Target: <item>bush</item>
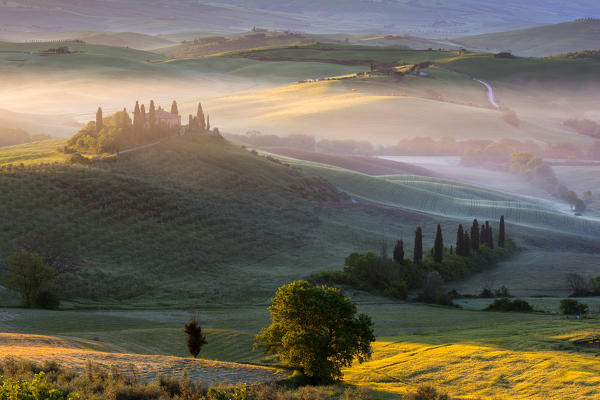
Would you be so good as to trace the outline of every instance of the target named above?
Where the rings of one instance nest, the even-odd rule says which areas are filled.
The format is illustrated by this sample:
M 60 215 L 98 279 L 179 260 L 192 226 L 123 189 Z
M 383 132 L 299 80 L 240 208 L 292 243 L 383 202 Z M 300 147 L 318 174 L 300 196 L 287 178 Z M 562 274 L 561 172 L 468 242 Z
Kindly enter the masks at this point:
M 507 298 L 500 298 L 502 299 L 497 299 L 487 307 L 483 310 L 490 311 L 500 311 L 507 312 L 511 311 L 518 312 L 530 312 L 534 310 L 526 301 L 515 299 L 517 300 L 511 300 Z
M 560 310 L 561 314 L 568 315 L 584 315 L 588 313 L 588 305 L 577 300 L 573 299 L 563 299 L 560 303 Z
M 58 296 L 53 291 L 47 290 L 43 290 L 39 292 L 35 303 L 37 307 L 44 309 L 58 309 L 60 304 L 60 300 Z
M 429 386 L 420 386 L 415 393 L 410 393 L 406 396 L 406 400 L 451 400 L 447 394 L 439 393 L 433 386 Z
M 84 156 L 79 153 L 75 153 L 70 156 L 69 161 L 72 164 L 78 164 L 87 165 L 91 162 L 88 158 Z
M 403 281 L 393 281 L 385 290 L 384 288 L 383 294 L 388 297 L 397 298 L 397 299 L 406 300 L 408 295 L 408 288 L 407 284 Z

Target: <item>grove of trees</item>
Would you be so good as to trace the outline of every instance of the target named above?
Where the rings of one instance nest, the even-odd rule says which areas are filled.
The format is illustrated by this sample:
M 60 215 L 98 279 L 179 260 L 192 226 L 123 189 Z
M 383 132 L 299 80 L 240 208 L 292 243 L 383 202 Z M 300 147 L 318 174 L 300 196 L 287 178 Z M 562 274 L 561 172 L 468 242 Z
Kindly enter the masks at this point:
M 147 112 L 145 105 L 136 102 L 133 113 L 133 119 L 128 111 L 124 109 L 104 118 L 102 109 L 98 108 L 95 122 L 91 121 L 68 141 L 67 148 L 96 153 L 112 153 L 157 141 L 180 133 L 180 124 L 174 125 L 162 122 L 158 114 L 167 112 L 161 108 L 156 108 L 155 103 L 151 100 Z M 196 116 L 190 115 L 186 133 L 202 133 L 209 130 L 208 116 L 206 120 L 200 103 Z M 178 117 L 179 113 L 177 103 L 173 101 L 170 113 Z
M 417 299 L 424 302 L 447 304 L 452 304 L 451 297 L 445 289 L 444 282 L 455 280 L 486 269 L 511 256 L 516 250 L 516 244 L 506 236 L 506 229 L 503 216 L 500 218 L 498 235 L 494 237 L 492 225 L 487 221 L 481 224 L 475 218 L 469 230 L 464 229 L 462 224 L 458 226 L 455 246 L 445 247 L 441 225 L 437 226 L 433 248 L 424 256 L 423 249 L 423 233 L 420 226 L 415 231 L 413 259 L 404 258 L 404 241 L 397 241 L 394 250 L 394 257 L 390 260 L 382 254 L 378 255 L 372 252 L 362 254 L 353 252 L 346 259 L 343 271 L 326 271 L 310 277 L 311 282 L 329 284 L 342 284 L 366 291 L 397 298 L 406 299 L 409 289 L 420 289 L 421 292 Z

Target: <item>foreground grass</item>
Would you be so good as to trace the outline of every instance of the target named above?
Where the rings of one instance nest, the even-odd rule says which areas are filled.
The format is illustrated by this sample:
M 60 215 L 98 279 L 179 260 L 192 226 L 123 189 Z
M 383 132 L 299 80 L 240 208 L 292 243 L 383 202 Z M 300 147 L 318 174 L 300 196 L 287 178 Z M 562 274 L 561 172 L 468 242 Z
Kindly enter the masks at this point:
M 572 341 L 600 335 L 598 315 L 582 320 L 561 318 L 557 315 L 484 312 L 406 303 L 386 302 L 382 299 L 358 293 L 353 297 L 359 302 L 359 310 L 371 315 L 375 323 L 377 338 L 372 361 L 346 369 L 344 382 L 352 385 L 363 386 L 381 393 L 371 398 L 394 398 L 423 384 L 431 384 L 457 398 L 506 399 L 544 399 L 593 398 L 599 395 L 600 363 L 596 350 L 578 347 Z M 185 344 L 182 328 L 189 315 L 186 311 L 149 310 L 62 312 L 16 309 L 0 309 L 0 331 L 37 332 L 59 336 L 58 344 L 78 347 L 69 351 L 78 352 L 88 349 L 107 351 L 118 357 L 132 357 L 118 354 L 138 353 L 185 356 Z M 254 334 L 268 323 L 268 314 L 265 307 L 205 308 L 201 313 L 209 344 L 202 350 L 201 357 L 230 361 L 270 362 L 251 349 Z

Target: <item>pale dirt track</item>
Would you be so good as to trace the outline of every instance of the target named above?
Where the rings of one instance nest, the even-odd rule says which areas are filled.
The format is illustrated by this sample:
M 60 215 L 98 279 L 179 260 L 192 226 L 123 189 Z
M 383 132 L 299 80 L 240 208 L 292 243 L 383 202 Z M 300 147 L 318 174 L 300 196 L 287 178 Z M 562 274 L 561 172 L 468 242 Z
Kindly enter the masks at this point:
M 167 375 L 180 376 L 186 368 L 190 377 L 195 380 L 200 380 L 205 384 L 225 382 L 235 384 L 277 381 L 287 377 L 288 373 L 265 367 L 234 363 L 197 359 L 166 356 L 119 353 L 92 350 L 86 347 L 87 342 L 47 336 L 0 333 L 0 356 L 29 360 L 39 363 L 52 360 L 69 369 L 83 371 L 88 360 L 107 370 L 114 366 L 127 375 L 134 375 L 137 379 L 149 381 L 155 379 L 159 373 Z M 93 345 L 93 341 L 88 344 Z

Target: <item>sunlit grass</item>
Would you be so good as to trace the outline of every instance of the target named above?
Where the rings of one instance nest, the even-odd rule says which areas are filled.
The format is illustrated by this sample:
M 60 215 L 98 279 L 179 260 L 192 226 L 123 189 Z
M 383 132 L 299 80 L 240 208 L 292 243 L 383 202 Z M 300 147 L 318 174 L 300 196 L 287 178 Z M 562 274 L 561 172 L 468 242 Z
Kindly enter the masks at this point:
M 53 139 L 12 146 L 0 147 L 0 166 L 10 164 L 22 164 L 26 165 L 59 162 L 65 162 L 68 156 L 62 153 L 57 152 L 56 149 L 65 145 L 67 140 L 65 139 Z

